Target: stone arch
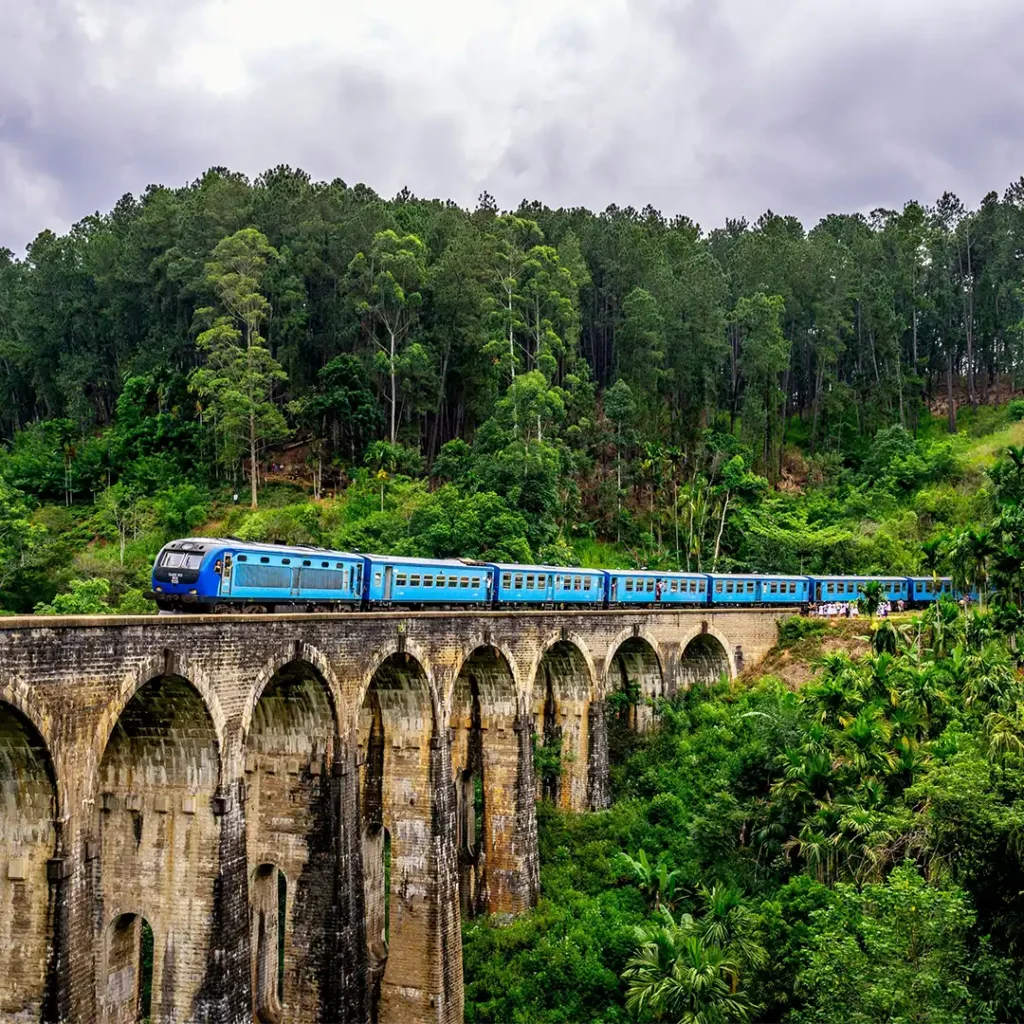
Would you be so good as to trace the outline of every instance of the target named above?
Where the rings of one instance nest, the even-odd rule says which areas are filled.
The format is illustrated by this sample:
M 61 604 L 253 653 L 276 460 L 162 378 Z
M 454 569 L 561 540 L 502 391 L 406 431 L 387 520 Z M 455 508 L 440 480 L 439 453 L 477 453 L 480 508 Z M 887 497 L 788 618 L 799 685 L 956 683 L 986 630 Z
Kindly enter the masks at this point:
M 4 880 L 0 918 L 0 1018 L 7 1020 L 55 1019 L 52 1003 L 55 997 L 53 950 L 50 943 L 57 900 L 57 879 L 49 880 L 48 861 L 56 854 L 57 785 L 49 750 L 39 730 L 23 712 L 10 703 L 0 701 L 0 869 Z
M 529 906 L 535 899 L 535 859 L 527 853 L 535 846 L 536 822 L 533 805 L 532 759 L 529 745 L 522 742 L 530 733 L 523 728 L 511 656 L 497 647 L 482 644 L 463 658 L 451 690 L 449 727 L 456 821 L 460 901 L 463 915 L 470 916 L 483 912 L 514 913 Z
M 606 673 L 607 693 L 627 695 L 631 698 L 627 704 L 618 697 L 612 711 L 618 724 L 638 733 L 648 732 L 654 723 L 654 716 L 650 701 L 667 695 L 664 672 L 657 642 L 648 633 L 630 631 L 616 639 L 610 649 L 612 653 L 608 660 Z
M 383 655 L 365 680 L 359 720 L 360 792 L 367 941 L 372 1018 L 383 1024 L 418 1020 L 461 1021 L 461 950 L 455 870 L 454 825 L 447 737 L 439 727 L 426 663 L 407 648 Z
M 108 923 L 128 912 L 149 921 L 156 939 L 153 952 L 153 1017 L 158 1020 L 187 1018 L 209 970 L 215 905 L 215 888 L 220 866 L 220 817 L 225 811 L 228 799 L 219 793 L 220 749 L 215 724 L 206 701 L 190 680 L 176 674 L 156 676 L 135 690 L 112 727 L 99 767 L 96 833 L 99 850 L 97 893 Z M 100 978 L 99 991 L 107 991 L 109 977 Z M 105 950 L 100 950 L 99 962 L 105 962 Z
M 136 910 L 126 911 L 111 920 L 103 936 L 102 978 L 104 982 L 98 993 L 100 1020 L 107 1024 L 130 1024 L 151 1019 L 153 990 L 153 955 L 155 948 L 155 935 L 149 922 Z
M 250 892 L 252 979 L 257 1020 L 319 1021 L 339 994 L 333 990 L 335 946 L 330 940 L 340 827 L 331 780 L 339 744 L 337 718 L 332 691 L 318 668 L 305 660 L 292 660 L 280 665 L 259 689 L 244 741 L 246 792 L 246 844 L 252 885 Z M 277 887 L 282 877 L 287 880 L 283 922 L 278 923 Z M 278 936 L 284 936 L 282 985 L 278 986 Z M 258 873 L 267 863 L 275 867 L 270 882 Z M 273 985 L 267 970 L 273 963 Z
M 240 734 L 242 746 L 246 744 L 255 709 L 268 684 L 281 669 L 292 663 L 304 663 L 310 666 L 319 676 L 327 692 L 338 729 L 343 727 L 339 714 L 343 692 L 342 687 L 326 655 L 316 647 L 304 641 L 300 640 L 277 652 L 265 662 L 258 672 L 249 693 L 242 711 Z
M 520 674 L 514 654 L 508 645 L 480 634 L 466 643 L 460 652 L 453 672 L 444 694 L 446 706 L 451 707 L 460 676 L 467 662 L 481 650 L 494 652 L 502 659 L 518 693 L 520 685 Z
M 538 762 L 537 796 L 546 798 L 567 809 L 584 810 L 591 804 L 589 761 L 591 756 L 591 698 L 597 678 L 593 661 L 584 644 L 569 633 L 547 642 L 535 667 L 529 701 Z M 603 715 L 599 727 L 603 734 Z
M 680 652 L 677 670 L 677 679 L 679 687 L 687 687 L 697 684 L 713 684 L 724 674 L 731 679 L 736 675 L 735 664 L 726 639 L 716 630 L 709 629 L 696 633 L 680 645 Z
M 143 687 L 155 680 L 163 677 L 184 679 L 200 698 L 214 730 L 219 757 L 222 762 L 227 749 L 227 717 L 222 709 L 216 687 L 203 668 L 188 656 L 165 648 L 161 653 L 155 654 L 147 659 L 125 678 L 116 695 L 108 704 L 103 713 L 98 730 L 98 749 L 101 755 L 108 746 L 113 732 L 125 709 Z
M 424 683 L 424 691 L 429 698 L 434 697 L 433 674 L 431 661 L 426 650 L 416 643 L 402 637 L 379 647 L 372 652 L 367 662 L 369 667 L 364 671 L 359 685 L 358 698 L 358 707 L 364 707 L 371 688 L 378 676 L 387 666 L 396 664 L 415 665 Z M 440 724 L 436 718 L 434 702 L 431 698 L 428 702 L 430 707 L 431 719 L 434 728 L 439 728 Z

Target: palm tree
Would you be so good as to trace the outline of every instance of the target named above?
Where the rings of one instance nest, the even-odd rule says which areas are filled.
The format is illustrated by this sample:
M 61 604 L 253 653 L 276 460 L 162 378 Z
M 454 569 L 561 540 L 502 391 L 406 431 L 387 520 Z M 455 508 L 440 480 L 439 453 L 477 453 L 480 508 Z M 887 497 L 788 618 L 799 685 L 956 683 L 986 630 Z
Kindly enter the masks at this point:
M 990 757 L 998 757 L 1003 768 L 1008 755 L 1013 754 L 1019 756 L 1024 755 L 1024 723 L 1024 707 L 1018 701 L 1013 714 L 1008 714 L 1000 711 L 992 712 L 985 717 L 984 724 L 987 737 L 987 750 Z
M 862 597 L 861 602 L 865 610 L 870 616 L 874 616 L 882 602 L 884 597 L 884 591 L 881 582 L 877 580 L 872 580 L 863 585 L 862 591 Z
M 676 870 L 669 870 L 663 855 L 657 862 L 652 862 L 642 847 L 636 859 L 623 852 L 620 857 L 642 893 L 649 899 L 655 910 L 660 909 L 663 901 L 671 907 L 674 903 L 681 873 Z
M 719 947 L 707 944 L 695 931 L 693 919 L 685 914 L 678 923 L 663 907 L 661 921 L 637 929 L 638 948 L 627 964 L 623 977 L 628 983 L 626 1007 L 636 1015 L 671 1024 L 712 1024 L 725 1020 L 743 1024 L 751 1019 L 758 1008 L 739 987 L 740 973 L 738 963 Z
M 995 552 L 991 536 L 987 530 L 976 530 L 968 526 L 956 536 L 949 550 L 953 581 L 956 588 L 965 594 L 977 591 L 980 603 L 984 605 L 988 574 L 989 560 Z

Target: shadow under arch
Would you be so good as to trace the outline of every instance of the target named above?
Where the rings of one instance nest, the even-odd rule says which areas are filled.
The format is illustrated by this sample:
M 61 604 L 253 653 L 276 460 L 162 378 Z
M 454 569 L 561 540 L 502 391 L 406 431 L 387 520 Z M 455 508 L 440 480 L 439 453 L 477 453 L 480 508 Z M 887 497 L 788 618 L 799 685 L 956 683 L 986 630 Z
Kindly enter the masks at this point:
M 724 638 L 711 631 L 694 634 L 681 648 L 677 672 L 678 687 L 689 687 L 696 684 L 710 685 L 718 681 L 723 675 L 727 678 L 733 678 L 734 668 Z
M 137 688 L 122 710 L 111 730 L 98 770 L 97 832 L 100 854 L 98 894 L 108 914 L 134 913 L 151 923 L 156 939 L 153 952 L 153 1015 L 155 1019 L 187 1018 L 201 989 L 209 985 L 215 924 L 218 920 L 215 895 L 221 859 L 221 819 L 225 802 L 218 794 L 221 773 L 220 746 L 207 702 L 187 678 L 173 674 L 156 676 Z M 118 1020 L 112 1009 L 103 1008 L 100 1020 Z M 100 979 L 100 992 L 109 992 L 108 979 Z
M 650 730 L 654 723 L 654 710 L 650 704 L 655 699 L 666 695 L 663 668 L 657 646 L 652 639 L 643 635 L 632 633 L 613 646 L 606 673 L 610 720 L 610 738 L 612 734 L 611 722 L 632 732 L 643 733 Z
M 56 974 L 58 882 L 48 880 L 47 861 L 56 854 L 58 801 L 56 779 L 49 751 L 40 731 L 22 711 L 7 701 L 0 701 L 0 870 L 4 879 L 0 910 L 0 974 L 5 982 L 0 988 L 0 1019 L 57 1020 L 57 985 L 61 980 Z
M 360 800 L 367 946 L 371 1000 L 371 1021 L 387 1024 L 437 1017 L 439 1005 L 448 1008 L 461 1020 L 461 944 L 459 940 L 457 892 L 442 880 L 455 876 L 454 820 L 447 739 L 439 727 L 426 665 L 409 650 L 399 650 L 381 658 L 367 680 L 359 716 Z
M 272 1024 L 284 1019 L 319 1020 L 350 994 L 338 991 L 342 945 L 336 925 L 336 881 L 342 826 L 337 808 L 342 805 L 332 775 L 339 744 L 334 696 L 318 668 L 302 658 L 281 664 L 260 689 L 245 738 L 244 763 L 246 782 L 246 844 L 249 873 L 253 995 L 257 1019 Z M 277 904 L 284 879 L 291 879 L 283 905 Z M 271 864 L 273 877 L 263 870 Z

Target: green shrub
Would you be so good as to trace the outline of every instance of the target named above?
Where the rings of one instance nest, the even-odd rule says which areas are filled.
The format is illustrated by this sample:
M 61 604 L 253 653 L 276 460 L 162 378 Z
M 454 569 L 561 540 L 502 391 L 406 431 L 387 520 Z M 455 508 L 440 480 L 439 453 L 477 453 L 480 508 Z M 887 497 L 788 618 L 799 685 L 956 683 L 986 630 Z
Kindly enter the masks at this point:
M 819 637 L 823 635 L 828 627 L 825 620 L 796 616 L 792 616 L 779 623 L 778 628 L 779 642 L 782 647 L 789 647 L 803 639 L 810 637 Z

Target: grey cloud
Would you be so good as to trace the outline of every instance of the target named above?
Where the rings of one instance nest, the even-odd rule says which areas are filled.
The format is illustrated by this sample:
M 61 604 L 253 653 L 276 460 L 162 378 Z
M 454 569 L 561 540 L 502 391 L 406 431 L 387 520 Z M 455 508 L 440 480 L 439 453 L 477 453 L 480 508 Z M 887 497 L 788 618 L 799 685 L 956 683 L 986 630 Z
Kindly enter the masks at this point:
M 1016 179 L 1024 169 L 1024 81 L 1015 65 L 1024 12 L 1010 0 L 951 15 L 922 0 L 917 18 L 874 19 L 867 0 L 844 23 L 824 18 L 838 7 L 797 0 L 774 4 L 775 24 L 767 35 L 736 16 L 737 10 L 761 11 L 760 2 L 632 0 L 627 35 L 563 14 L 537 42 L 533 66 L 515 64 L 501 83 L 507 106 L 490 111 L 443 101 L 402 83 L 386 60 L 369 69 L 327 58 L 316 46 L 314 25 L 309 45 L 263 57 L 249 67 L 251 88 L 218 95 L 161 77 L 160 56 L 169 40 L 189 38 L 203 1 L 141 6 L 129 0 L 104 0 L 105 27 L 96 43 L 71 0 L 0 4 L 0 243 L 19 250 L 43 227 L 59 228 L 153 182 L 183 184 L 217 163 L 254 175 L 279 162 L 302 166 L 315 177 L 365 181 L 385 195 L 403 186 L 470 204 L 484 187 L 506 207 L 531 197 L 556 205 L 654 204 L 668 214 L 685 213 L 709 228 L 732 216 L 755 217 L 768 207 L 812 222 L 827 212 L 899 206 L 910 197 L 929 202 L 948 187 L 970 203 Z M 477 172 L 468 159 L 482 116 L 506 129 Z M 435 75 L 468 85 L 491 70 L 487 52 L 451 69 L 438 65 Z

